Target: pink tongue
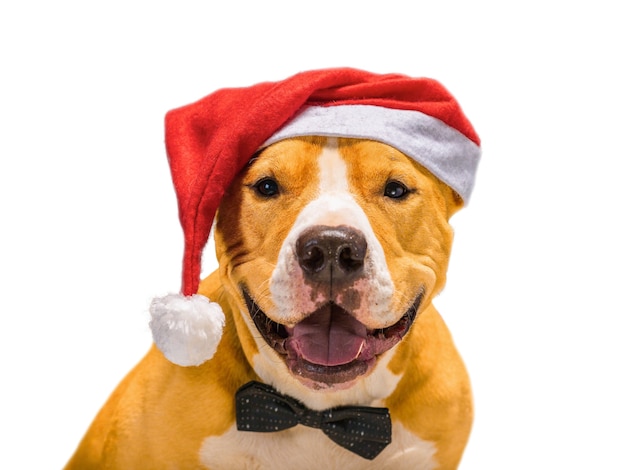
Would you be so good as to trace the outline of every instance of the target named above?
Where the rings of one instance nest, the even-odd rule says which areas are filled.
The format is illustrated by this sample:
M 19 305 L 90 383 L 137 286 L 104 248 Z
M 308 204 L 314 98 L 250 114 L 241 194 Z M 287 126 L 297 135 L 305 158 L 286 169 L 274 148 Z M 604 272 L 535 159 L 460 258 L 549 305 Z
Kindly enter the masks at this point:
M 333 305 L 327 305 L 311 315 L 294 327 L 291 335 L 286 344 L 288 350 L 307 361 L 314 364 L 326 366 L 335 366 L 350 363 L 358 357 L 366 341 L 367 334 L 366 327 L 342 309 Z

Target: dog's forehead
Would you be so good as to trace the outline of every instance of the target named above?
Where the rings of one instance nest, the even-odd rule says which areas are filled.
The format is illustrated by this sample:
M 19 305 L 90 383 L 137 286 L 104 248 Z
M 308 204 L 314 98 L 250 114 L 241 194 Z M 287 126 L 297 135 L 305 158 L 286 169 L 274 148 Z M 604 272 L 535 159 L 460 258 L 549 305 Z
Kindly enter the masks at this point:
M 393 171 L 409 174 L 423 171 L 420 165 L 397 149 L 387 144 L 381 142 L 369 140 L 342 138 L 338 140 L 338 152 L 347 164 L 352 172 L 357 172 L 361 174 L 365 172 L 375 172 L 381 174 L 389 174 Z
M 327 142 L 327 138 L 312 136 L 283 139 L 282 140 L 260 150 L 249 162 L 248 168 L 256 170 L 272 169 L 278 167 L 287 167 L 297 165 L 304 160 L 306 164 L 308 158 L 314 158 L 321 153 Z

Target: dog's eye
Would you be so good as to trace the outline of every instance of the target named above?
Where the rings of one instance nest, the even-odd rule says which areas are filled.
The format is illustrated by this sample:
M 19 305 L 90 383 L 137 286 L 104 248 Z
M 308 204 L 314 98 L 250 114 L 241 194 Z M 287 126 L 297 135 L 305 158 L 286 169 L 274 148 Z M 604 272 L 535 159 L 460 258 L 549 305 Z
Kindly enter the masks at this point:
M 271 197 L 277 195 L 279 191 L 278 183 L 271 178 L 263 178 L 254 185 L 254 188 L 258 194 L 264 197 Z
M 388 181 L 385 187 L 384 194 L 387 197 L 395 199 L 401 199 L 407 196 L 410 192 L 408 188 L 402 184 L 396 181 Z

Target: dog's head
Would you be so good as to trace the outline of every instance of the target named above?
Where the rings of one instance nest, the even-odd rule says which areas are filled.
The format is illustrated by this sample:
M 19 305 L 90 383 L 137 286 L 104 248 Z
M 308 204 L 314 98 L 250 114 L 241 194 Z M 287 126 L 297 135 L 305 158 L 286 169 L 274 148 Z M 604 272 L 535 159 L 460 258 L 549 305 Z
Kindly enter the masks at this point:
M 444 283 L 452 235 L 447 219 L 471 194 L 480 154 L 480 139 L 454 98 L 435 80 L 395 74 L 377 74 L 350 68 L 305 71 L 278 82 L 263 82 L 250 87 L 221 89 L 189 105 L 170 111 L 166 117 L 166 145 L 185 239 L 181 294 L 155 299 L 151 307 L 151 327 L 156 345 L 173 364 L 196 367 L 213 357 L 221 336 L 224 314 L 233 314 L 239 340 L 246 357 L 261 380 L 315 408 L 375 401 L 389 395 L 396 387 L 416 341 L 407 341 L 407 336 L 420 335 L 430 315 L 418 320 Z M 213 275 L 199 288 L 202 255 L 219 205 L 215 236 L 222 289 Z M 324 403 L 313 401 L 320 396 L 333 397 Z M 233 343 L 233 329 L 228 325 L 228 342 Z
M 387 365 L 402 341 L 409 334 L 420 313 L 444 285 L 453 234 L 447 219 L 463 204 L 458 195 L 421 166 L 394 148 L 376 141 L 341 138 L 303 137 L 280 141 L 260 151 L 231 185 L 219 208 L 216 224 L 215 239 L 222 283 L 237 302 L 235 320 L 239 337 L 248 360 L 262 380 L 300 397 L 315 390 L 344 391 L 394 382 Z

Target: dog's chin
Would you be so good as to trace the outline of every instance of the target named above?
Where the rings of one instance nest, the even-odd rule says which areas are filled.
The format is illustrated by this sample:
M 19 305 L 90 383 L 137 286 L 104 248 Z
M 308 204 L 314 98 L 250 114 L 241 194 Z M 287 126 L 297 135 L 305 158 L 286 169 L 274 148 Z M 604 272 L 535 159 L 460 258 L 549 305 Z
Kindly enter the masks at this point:
M 283 358 L 291 374 L 308 387 L 315 389 L 347 389 L 357 380 L 369 374 L 376 365 L 378 356 L 389 350 L 402 340 L 415 320 L 423 297 L 423 292 L 419 293 L 412 304 L 397 322 L 389 327 L 377 329 L 368 329 L 348 312 L 332 302 L 327 303 L 292 327 L 275 322 L 268 317 L 244 287 L 243 294 L 248 311 L 256 327 L 266 343 Z

